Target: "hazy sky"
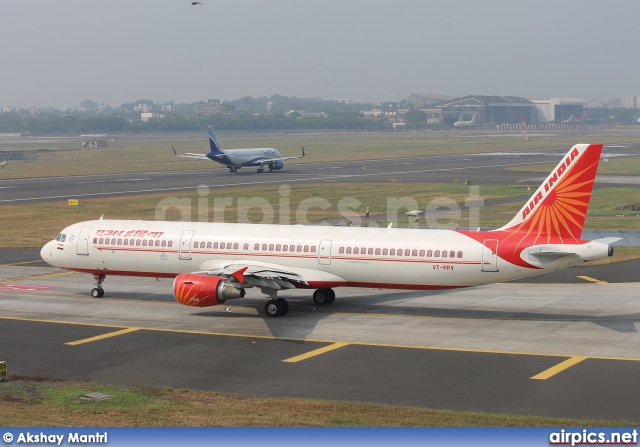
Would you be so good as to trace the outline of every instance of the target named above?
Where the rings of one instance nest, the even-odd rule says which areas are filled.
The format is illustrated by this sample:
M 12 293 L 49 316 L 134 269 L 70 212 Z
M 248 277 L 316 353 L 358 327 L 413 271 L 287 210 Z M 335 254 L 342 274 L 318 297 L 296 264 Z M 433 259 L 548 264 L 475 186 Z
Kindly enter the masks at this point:
M 142 98 L 157 101 L 192 102 L 211 98 L 227 100 L 276 94 L 301 97 L 348 98 L 363 102 L 402 99 L 412 93 L 517 95 L 532 99 L 555 97 L 581 97 L 588 100 L 640 94 L 640 45 L 637 37 L 640 26 L 640 2 L 636 0 L 595 1 L 585 0 L 506 0 L 502 1 L 436 0 L 200 0 L 204 5 L 192 6 L 189 0 L 4 0 L 0 1 L 0 106 L 52 106 L 64 109 L 76 107 L 86 98 L 116 106 Z

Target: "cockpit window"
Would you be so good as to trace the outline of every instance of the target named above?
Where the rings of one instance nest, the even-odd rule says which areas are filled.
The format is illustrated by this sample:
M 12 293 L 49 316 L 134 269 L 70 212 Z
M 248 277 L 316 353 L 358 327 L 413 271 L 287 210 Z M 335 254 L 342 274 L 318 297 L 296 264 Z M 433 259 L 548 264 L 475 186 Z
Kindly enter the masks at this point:
M 63 234 L 58 234 L 55 239 L 56 241 L 60 241 L 60 239 L 62 235 Z
M 66 236 L 66 234 L 62 234 L 61 237 L 60 242 L 65 242 Z

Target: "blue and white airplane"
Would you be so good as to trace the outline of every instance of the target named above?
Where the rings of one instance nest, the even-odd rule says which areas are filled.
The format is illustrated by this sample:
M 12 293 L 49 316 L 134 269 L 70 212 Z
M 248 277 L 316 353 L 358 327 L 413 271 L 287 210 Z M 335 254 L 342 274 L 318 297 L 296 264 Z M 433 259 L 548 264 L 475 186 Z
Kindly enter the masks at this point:
M 206 154 L 201 154 L 187 153 L 183 155 L 177 153 L 174 147 L 172 147 L 175 155 L 181 157 L 193 158 L 202 160 L 208 159 L 224 165 L 228 167 L 231 173 L 236 173 L 241 167 L 258 166 L 257 172 L 261 173 L 265 171 L 265 166 L 271 171 L 281 170 L 284 166 L 284 161 L 290 159 L 305 157 L 304 148 L 302 148 L 302 156 L 297 156 L 283 157 L 277 149 L 273 148 L 256 148 L 230 149 L 224 150 L 221 146 L 216 136 L 212 126 L 208 126 L 208 130 L 210 146 L 211 151 Z

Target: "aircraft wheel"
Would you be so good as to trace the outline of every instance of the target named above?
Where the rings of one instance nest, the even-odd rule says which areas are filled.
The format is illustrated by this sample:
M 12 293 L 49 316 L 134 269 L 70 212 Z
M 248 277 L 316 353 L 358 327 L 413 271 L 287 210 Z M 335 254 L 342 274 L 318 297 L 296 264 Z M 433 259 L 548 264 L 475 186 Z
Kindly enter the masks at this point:
M 324 289 L 320 289 L 316 290 L 313 294 L 313 300 L 315 304 L 320 305 L 327 305 L 332 303 L 335 299 L 335 292 L 329 288 Z
M 269 300 L 265 305 L 265 314 L 270 317 L 278 317 L 282 315 L 283 308 L 282 304 L 279 303 L 278 300 Z
M 104 290 L 101 288 L 95 288 L 91 290 L 91 296 L 95 298 L 100 298 L 104 296 Z
M 289 306 L 288 301 L 283 298 L 277 298 L 277 301 L 280 306 L 281 304 L 282 311 L 281 315 L 283 316 L 287 314 L 289 310 Z

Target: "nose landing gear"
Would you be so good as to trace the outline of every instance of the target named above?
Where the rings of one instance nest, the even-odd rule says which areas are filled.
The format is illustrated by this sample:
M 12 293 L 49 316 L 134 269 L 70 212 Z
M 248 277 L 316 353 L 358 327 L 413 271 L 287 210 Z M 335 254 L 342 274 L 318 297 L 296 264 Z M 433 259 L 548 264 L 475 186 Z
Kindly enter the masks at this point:
M 95 285 L 96 287 L 91 290 L 91 296 L 95 298 L 100 298 L 104 296 L 104 291 L 102 287 L 102 284 L 106 277 L 106 276 L 107 275 L 94 273 L 94 279 L 96 280 Z

